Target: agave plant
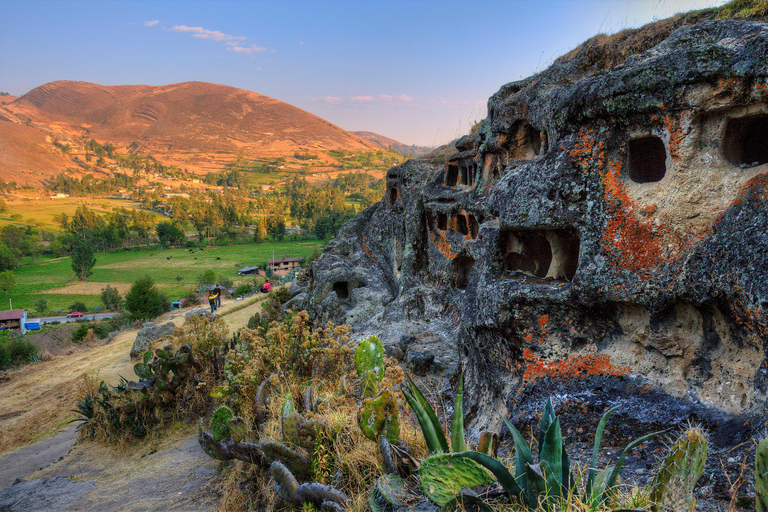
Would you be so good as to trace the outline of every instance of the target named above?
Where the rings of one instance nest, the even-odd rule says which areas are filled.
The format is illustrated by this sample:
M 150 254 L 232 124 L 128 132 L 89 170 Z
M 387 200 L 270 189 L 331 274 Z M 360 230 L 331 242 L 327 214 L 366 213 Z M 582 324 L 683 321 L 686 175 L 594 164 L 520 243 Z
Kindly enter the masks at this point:
M 512 435 L 515 454 L 515 469 L 514 474 L 499 460 L 487 454 L 476 451 L 469 451 L 450 454 L 455 458 L 466 458 L 474 461 L 487 469 L 493 474 L 509 496 L 510 500 L 519 502 L 530 508 L 536 508 L 542 496 L 549 501 L 559 499 L 574 491 L 574 481 L 571 474 L 570 463 L 563 439 L 559 420 L 554 413 L 551 399 L 547 399 L 539 426 L 538 439 L 539 462 L 535 463 L 530 450 L 519 431 L 505 418 L 504 422 Z M 616 406 L 603 415 L 597 429 L 587 483 L 586 498 L 600 502 L 606 500 L 615 486 L 625 458 L 635 447 L 663 433 L 657 432 L 640 437 L 627 445 L 614 466 L 610 466 L 599 472 L 596 467 L 603 431 L 610 417 L 620 407 Z

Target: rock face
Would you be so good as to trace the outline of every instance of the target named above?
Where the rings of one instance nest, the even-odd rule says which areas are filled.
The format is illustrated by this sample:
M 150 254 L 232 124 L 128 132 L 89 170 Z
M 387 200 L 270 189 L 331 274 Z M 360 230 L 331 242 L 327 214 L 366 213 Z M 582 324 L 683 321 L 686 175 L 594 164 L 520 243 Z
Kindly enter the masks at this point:
M 138 358 L 142 353 L 151 348 L 151 343 L 159 339 L 172 334 L 176 326 L 173 322 L 169 322 L 163 325 L 157 325 L 152 322 L 144 322 L 142 327 L 138 332 L 130 353 L 130 357 L 134 359 Z
M 535 414 L 546 394 L 607 404 L 622 400 L 632 405 L 622 414 L 642 424 L 678 422 L 691 415 L 713 425 L 733 420 L 745 437 L 765 423 L 768 394 L 768 24 L 742 21 L 709 21 L 677 29 L 660 42 L 607 68 L 588 47 L 557 61 L 543 73 L 504 86 L 488 101 L 488 116 L 476 134 L 456 141 L 457 152 L 445 164 L 425 159 L 410 162 L 387 172 L 387 197 L 346 225 L 313 266 L 310 282 L 294 290 L 296 301 L 318 320 L 351 323 L 361 335 L 378 334 L 390 351 L 428 372 L 455 372 L 459 360 L 467 379 L 475 427 L 495 423 L 493 410 Z

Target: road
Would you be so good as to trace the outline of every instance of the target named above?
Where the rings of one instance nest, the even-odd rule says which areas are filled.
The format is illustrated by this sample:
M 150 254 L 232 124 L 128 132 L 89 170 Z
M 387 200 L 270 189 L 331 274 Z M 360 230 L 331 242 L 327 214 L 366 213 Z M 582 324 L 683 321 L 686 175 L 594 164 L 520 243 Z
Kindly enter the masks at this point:
M 75 318 L 69 318 L 65 316 L 48 317 L 40 318 L 29 318 L 25 321 L 28 323 L 39 323 L 41 324 L 57 322 L 62 323 L 67 322 L 71 322 L 79 320 L 93 320 L 113 317 L 118 315 L 118 313 L 99 313 L 95 314 L 85 314 L 81 317 Z

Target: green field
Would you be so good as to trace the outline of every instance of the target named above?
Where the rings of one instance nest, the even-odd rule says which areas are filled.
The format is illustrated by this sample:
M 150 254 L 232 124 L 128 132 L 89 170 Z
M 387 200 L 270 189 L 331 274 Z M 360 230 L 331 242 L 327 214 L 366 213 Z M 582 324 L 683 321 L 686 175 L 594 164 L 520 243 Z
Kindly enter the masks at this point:
M 94 197 L 89 198 L 33 199 L 14 200 L 6 202 L 7 207 L 5 212 L 0 213 L 0 227 L 9 224 L 19 226 L 31 225 L 47 230 L 60 231 L 61 229 L 54 217 L 63 213 L 71 217 L 79 206 L 84 205 L 101 215 L 109 213 L 115 208 L 122 207 L 129 210 L 141 209 L 140 203 L 130 200 Z M 155 223 L 163 218 L 160 214 L 150 211 Z
M 58 310 L 66 311 L 69 305 L 76 301 L 84 302 L 90 308 L 102 306 L 99 291 L 108 284 L 126 288 L 139 277 L 149 275 L 158 283 L 170 299 L 174 300 L 184 294 L 185 290 L 196 285 L 196 277 L 208 269 L 232 279 L 236 284 L 240 282 L 252 282 L 253 276 L 238 277 L 236 271 L 244 266 L 258 265 L 263 267 L 268 259 L 284 257 L 306 257 L 323 248 L 325 241 L 293 241 L 289 242 L 267 242 L 255 244 L 203 248 L 190 253 L 187 249 L 173 249 L 96 254 L 97 262 L 86 284 L 76 280 L 69 257 L 40 260 L 36 263 L 25 265 L 13 271 L 16 279 L 16 286 L 3 300 L 13 299 L 13 308 L 27 308 L 30 316 L 36 316 L 33 305 L 41 297 L 47 300 L 49 313 Z M 56 293 L 41 293 L 67 286 L 74 289 Z M 5 302 L 0 309 L 9 308 L 9 302 Z

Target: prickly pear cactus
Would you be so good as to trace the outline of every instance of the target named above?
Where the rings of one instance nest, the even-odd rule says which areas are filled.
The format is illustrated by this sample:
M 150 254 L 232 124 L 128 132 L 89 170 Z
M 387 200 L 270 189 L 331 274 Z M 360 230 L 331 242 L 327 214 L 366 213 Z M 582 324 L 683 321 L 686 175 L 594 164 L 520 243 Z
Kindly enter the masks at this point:
M 385 368 L 383 359 L 384 353 L 383 347 L 378 337 L 372 336 L 366 341 L 361 341 L 355 353 L 355 364 L 358 375 L 362 383 L 363 396 L 368 397 L 374 396 L 378 391 L 378 386 L 384 375 Z
M 486 470 L 469 459 L 452 457 L 448 454 L 433 454 L 423 461 L 419 469 L 421 487 L 426 496 L 433 502 L 442 507 L 459 495 L 463 487 L 473 487 L 479 485 L 486 485 L 491 483 L 495 480 Z
M 374 399 L 370 398 L 364 400 L 362 408 L 358 411 L 358 423 L 365 436 L 375 441 L 383 434 L 391 444 L 397 444 L 399 441 L 400 432 L 399 415 L 399 411 L 395 395 L 391 391 L 387 390 Z
M 755 462 L 755 494 L 756 508 L 757 512 L 768 512 L 768 437 L 759 441 L 756 451 Z
M 401 510 L 406 506 L 400 497 L 408 495 L 404 480 L 396 475 L 388 474 L 380 477 L 377 481 L 368 500 L 368 505 L 373 512 L 391 512 L 395 510 Z
M 669 454 L 661 465 L 652 485 L 651 497 L 653 512 L 659 512 L 670 510 L 695 510 L 695 499 L 692 494 L 696 483 L 703 473 L 708 451 L 708 444 L 704 433 L 699 427 L 691 427 L 685 431 L 671 447 Z
M 229 407 L 222 405 L 215 411 L 211 419 L 211 429 L 215 440 L 220 441 L 230 436 L 230 431 L 229 422 L 234 416 L 233 412 Z
M 151 368 L 150 362 L 154 354 L 153 354 L 152 350 L 147 350 L 144 354 L 142 362 L 134 365 L 134 373 L 141 379 L 150 379 L 153 373 Z
M 238 443 L 244 440 L 247 432 L 247 426 L 245 420 L 241 417 L 237 416 L 230 419 L 228 423 L 229 428 L 231 437 L 234 442 Z

